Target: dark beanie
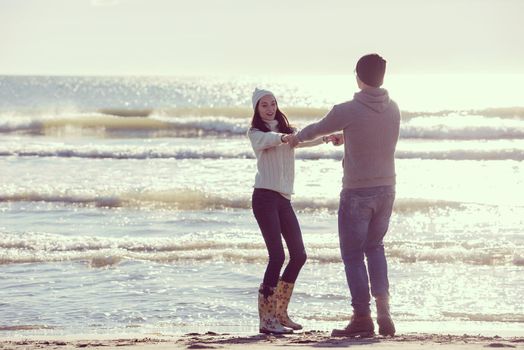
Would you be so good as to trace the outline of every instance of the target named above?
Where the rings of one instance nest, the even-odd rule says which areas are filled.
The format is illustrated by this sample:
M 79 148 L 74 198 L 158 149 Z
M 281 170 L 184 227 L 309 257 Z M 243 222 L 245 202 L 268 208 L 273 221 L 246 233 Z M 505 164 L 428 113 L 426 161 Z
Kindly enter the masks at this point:
M 356 72 L 361 81 L 366 84 L 373 87 L 380 87 L 383 83 L 384 73 L 385 75 L 386 61 L 382 57 L 376 54 L 369 54 L 360 58 L 356 66 Z

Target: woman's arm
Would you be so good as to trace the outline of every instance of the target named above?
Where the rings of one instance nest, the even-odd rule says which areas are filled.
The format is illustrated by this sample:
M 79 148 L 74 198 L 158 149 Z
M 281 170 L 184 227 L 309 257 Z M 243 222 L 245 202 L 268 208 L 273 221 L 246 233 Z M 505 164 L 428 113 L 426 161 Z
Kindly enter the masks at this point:
M 319 138 L 318 138 L 311 141 L 306 141 L 298 143 L 299 144 L 295 147 L 298 148 L 312 147 L 315 146 L 320 145 L 320 144 L 329 142 L 329 141 L 326 136 L 324 136 Z
M 277 146 L 283 143 L 282 137 L 286 134 L 277 133 L 272 131 L 266 132 L 261 131 L 253 128 L 248 131 L 248 136 L 252 145 L 252 146 L 255 151 L 262 150 Z

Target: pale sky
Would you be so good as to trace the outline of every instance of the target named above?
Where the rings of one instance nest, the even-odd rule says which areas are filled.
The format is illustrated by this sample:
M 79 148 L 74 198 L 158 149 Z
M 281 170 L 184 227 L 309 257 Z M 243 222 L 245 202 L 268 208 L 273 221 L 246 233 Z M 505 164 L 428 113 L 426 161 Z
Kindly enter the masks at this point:
M 54 0 L 0 0 L 0 74 L 114 75 L 127 74 L 135 75 L 280 74 L 346 74 L 352 71 L 358 56 L 375 51 L 388 59 L 388 72 L 400 74 L 443 73 L 524 73 L 524 27 L 521 22 L 524 9 L 524 0 L 378 0 L 372 1 L 334 0 Z

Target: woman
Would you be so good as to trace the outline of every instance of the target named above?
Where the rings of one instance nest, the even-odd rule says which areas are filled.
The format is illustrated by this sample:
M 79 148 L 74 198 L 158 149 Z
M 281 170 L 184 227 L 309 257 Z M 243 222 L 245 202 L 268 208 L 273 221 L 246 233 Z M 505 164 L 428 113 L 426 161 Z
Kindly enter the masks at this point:
M 295 131 L 290 125 L 285 115 L 279 110 L 276 99 L 272 92 L 255 88 L 252 98 L 254 113 L 248 135 L 257 159 L 257 171 L 252 199 L 252 208 L 268 250 L 269 258 L 263 281 L 259 289 L 258 304 L 260 323 L 259 332 L 264 333 L 291 333 L 295 330 L 302 329 L 302 326 L 294 322 L 288 317 L 287 309 L 296 279 L 307 258 L 298 221 L 290 202 L 294 180 L 294 149 L 287 144 L 289 137 Z M 281 237 L 285 239 L 289 252 L 289 262 L 280 278 L 280 272 L 285 260 L 285 255 Z M 297 147 L 313 146 L 328 141 L 330 137 L 326 137 L 305 143 L 301 143 Z

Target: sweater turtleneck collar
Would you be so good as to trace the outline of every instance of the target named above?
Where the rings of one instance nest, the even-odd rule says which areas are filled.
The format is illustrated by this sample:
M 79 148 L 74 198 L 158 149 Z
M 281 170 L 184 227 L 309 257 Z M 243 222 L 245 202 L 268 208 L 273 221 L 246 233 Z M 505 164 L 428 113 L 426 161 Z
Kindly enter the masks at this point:
M 278 122 L 276 119 L 272 119 L 274 120 L 266 121 L 265 122 L 272 131 L 273 131 L 277 130 Z

